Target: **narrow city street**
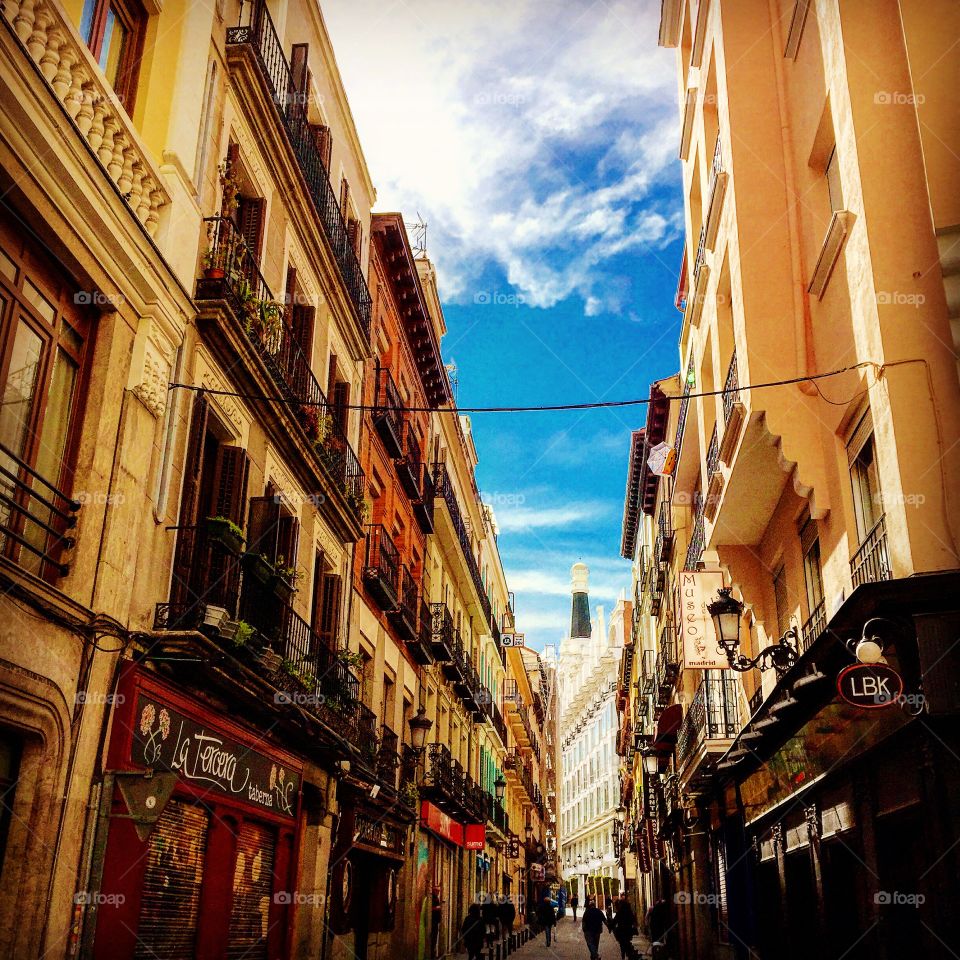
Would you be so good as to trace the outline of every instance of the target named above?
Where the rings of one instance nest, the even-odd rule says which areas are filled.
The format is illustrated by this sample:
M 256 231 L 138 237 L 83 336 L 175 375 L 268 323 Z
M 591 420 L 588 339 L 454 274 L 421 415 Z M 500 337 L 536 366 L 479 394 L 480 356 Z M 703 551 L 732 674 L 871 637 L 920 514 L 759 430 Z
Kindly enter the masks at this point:
M 520 960 L 589 960 L 589 955 L 582 932 L 579 918 L 575 922 L 569 915 L 558 922 L 554 930 L 554 938 L 549 948 L 545 944 L 545 938 L 542 932 L 509 956 Z M 612 935 L 605 931 L 601 936 L 600 951 L 601 960 L 620 960 L 620 950 Z M 644 960 L 649 957 L 649 941 L 641 935 L 634 940 L 635 946 Z M 464 960 L 467 954 L 456 954 L 456 960 Z

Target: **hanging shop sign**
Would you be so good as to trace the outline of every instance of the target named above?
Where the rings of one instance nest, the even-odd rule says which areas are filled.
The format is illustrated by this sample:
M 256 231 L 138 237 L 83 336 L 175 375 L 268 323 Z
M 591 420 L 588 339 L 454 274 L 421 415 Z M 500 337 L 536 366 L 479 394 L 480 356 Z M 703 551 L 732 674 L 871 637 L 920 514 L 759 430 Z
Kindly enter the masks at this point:
M 366 815 L 358 813 L 356 817 L 354 839 L 354 844 L 399 857 L 403 857 L 403 834 L 398 828 L 382 820 L 372 818 Z
M 520 843 L 519 836 L 515 835 L 511 835 L 509 842 L 509 858 L 514 859 L 519 858 L 520 854 Z
M 482 824 L 467 824 L 463 827 L 464 835 L 463 847 L 469 850 L 483 850 L 486 844 L 485 831 L 485 826 Z
M 181 780 L 201 789 L 216 792 L 292 818 L 295 812 L 300 784 L 299 775 L 263 754 L 223 734 L 216 727 L 186 716 L 155 696 L 141 691 L 138 695 L 130 759 L 135 765 L 175 772 Z
M 421 801 L 421 825 L 427 828 L 442 838 L 463 847 L 463 826 L 454 820 L 429 801 Z
M 529 875 L 531 880 L 537 882 L 544 881 L 545 877 L 545 868 L 543 864 L 535 863 L 529 865 Z
M 659 476 L 667 476 L 672 475 L 676 462 L 677 457 L 676 450 L 669 444 L 662 442 L 651 448 L 647 463 L 652 474 Z
M 513 632 L 501 634 L 501 646 L 506 647 L 521 647 L 525 646 L 525 634 Z
M 729 662 L 717 640 L 712 619 L 706 606 L 714 600 L 719 589 L 724 586 L 722 573 L 713 571 L 681 571 L 678 576 L 679 581 L 677 593 L 677 622 L 680 626 L 685 669 L 729 669 Z
M 881 709 L 895 705 L 902 699 L 904 687 L 903 679 L 897 671 L 885 664 L 858 663 L 847 667 L 838 675 L 837 682 L 838 693 L 846 702 L 861 709 Z
M 637 865 L 639 870 L 644 873 L 651 873 L 652 865 L 652 857 L 650 836 L 647 827 L 648 820 L 644 820 L 641 827 L 636 830 L 637 848 Z

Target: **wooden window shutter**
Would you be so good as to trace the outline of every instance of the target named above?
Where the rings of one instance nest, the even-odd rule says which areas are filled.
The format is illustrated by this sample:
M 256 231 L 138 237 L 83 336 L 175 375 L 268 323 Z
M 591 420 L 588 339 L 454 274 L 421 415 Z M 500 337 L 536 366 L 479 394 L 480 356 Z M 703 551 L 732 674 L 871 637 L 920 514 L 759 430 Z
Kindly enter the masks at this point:
M 289 265 L 286 273 L 285 296 L 284 300 L 285 306 L 285 313 L 289 316 L 291 315 L 297 298 L 297 269 Z
M 350 193 L 349 183 L 344 176 L 341 180 L 340 203 L 341 212 L 345 218 L 347 216 Z
M 294 516 L 282 511 L 277 523 L 276 547 L 275 560 L 282 558 L 282 565 L 289 567 L 297 567 L 297 562 L 299 531 L 299 522 Z
M 226 517 L 238 525 L 242 527 L 244 522 L 244 512 L 246 503 L 249 468 L 249 458 L 244 448 L 222 445 L 218 450 L 214 490 L 215 502 L 213 515 Z
M 237 212 L 237 221 L 239 229 L 246 243 L 247 248 L 254 263 L 259 265 L 261 252 L 264 215 L 265 211 L 265 200 L 261 198 L 240 197 Z
M 359 221 L 351 218 L 348 222 L 347 226 L 348 236 L 348 243 L 350 247 L 359 259 L 360 253 L 360 248 L 362 232 L 361 226 Z
M 311 358 L 315 313 L 314 307 L 301 305 L 294 305 L 292 310 L 291 323 L 294 339 L 300 347 L 309 364 Z
M 325 562 L 323 551 L 317 550 L 314 557 L 313 584 L 311 602 L 311 626 L 315 632 L 319 632 L 322 616 L 322 612 Z
M 334 386 L 331 400 L 334 419 L 346 433 L 349 402 L 349 384 L 343 381 L 339 381 Z
M 306 95 L 308 91 L 308 85 L 309 71 L 307 66 L 309 45 L 305 43 L 299 43 L 292 46 L 291 57 L 291 78 L 292 94 L 288 107 L 288 112 L 292 112 L 300 118 L 306 114 Z
M 184 480 L 181 501 L 180 526 L 190 526 L 196 523 L 200 497 L 203 450 L 209 418 L 210 402 L 203 393 L 199 393 L 194 401 L 189 438 L 184 464 Z
M 277 555 L 277 530 L 282 506 L 276 496 L 267 496 L 250 498 L 249 505 L 248 538 L 247 551 L 257 553 L 263 553 L 272 563 Z
M 321 161 L 325 169 L 329 172 L 332 152 L 332 135 L 329 127 L 321 124 L 311 124 L 309 128 Z
M 851 466 L 863 449 L 867 441 L 871 436 L 873 432 L 872 412 L 868 409 L 863 415 L 856 427 L 853 430 L 847 443 L 848 461 Z
M 320 624 L 318 632 L 321 639 L 328 648 L 333 649 L 337 646 L 342 586 L 341 576 L 335 574 L 324 574 L 323 581 Z
M 209 419 L 210 403 L 204 393 L 199 393 L 194 401 L 189 438 L 184 463 L 184 474 L 179 522 L 181 529 L 178 533 L 173 565 L 171 600 L 176 603 L 185 601 L 190 593 L 190 585 L 194 563 L 203 466 L 203 453 Z

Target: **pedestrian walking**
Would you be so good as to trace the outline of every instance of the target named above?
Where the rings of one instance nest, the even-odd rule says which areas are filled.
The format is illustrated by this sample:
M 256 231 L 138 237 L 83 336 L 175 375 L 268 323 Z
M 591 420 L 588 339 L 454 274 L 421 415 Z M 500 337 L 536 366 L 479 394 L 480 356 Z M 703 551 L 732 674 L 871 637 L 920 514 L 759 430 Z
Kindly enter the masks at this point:
M 556 922 L 556 916 L 553 905 L 548 892 L 545 892 L 537 909 L 537 922 L 545 930 L 545 941 L 547 948 L 551 945 L 553 934 L 553 928 Z
M 499 907 L 493 895 L 486 895 L 483 903 L 481 907 L 481 914 L 484 925 L 485 937 L 487 946 L 493 947 L 494 942 L 500 938 L 500 928 Z
M 648 913 L 648 924 L 651 942 L 665 944 L 669 925 L 669 907 L 666 900 L 662 897 L 652 905 Z
M 605 905 L 605 921 L 608 929 L 612 931 L 614 918 L 613 913 L 612 901 L 608 898 Z
M 499 906 L 499 917 L 504 937 L 507 938 L 513 933 L 513 929 L 516 917 L 516 909 L 509 895 L 504 895 Z
M 585 941 L 590 953 L 590 960 L 599 960 L 599 945 L 605 922 L 604 913 L 597 907 L 594 898 L 587 897 L 581 924 Z
M 578 895 L 574 894 L 569 898 L 569 903 L 573 913 L 573 918 L 576 923 L 577 920 L 577 912 L 579 904 L 579 900 Z
M 433 959 L 439 957 L 440 953 L 439 949 L 442 914 L 443 910 L 442 905 L 442 900 L 440 894 L 440 887 L 435 885 L 432 889 L 431 898 L 431 951 L 430 955 Z
M 461 925 L 460 936 L 467 953 L 468 960 L 482 960 L 485 938 L 485 928 L 480 906 L 474 902 L 470 907 Z
M 637 953 L 632 944 L 633 937 L 638 933 L 636 916 L 627 898 L 626 893 L 622 893 L 614 905 L 615 912 L 611 930 L 620 948 L 621 954 L 621 960 L 635 960 Z

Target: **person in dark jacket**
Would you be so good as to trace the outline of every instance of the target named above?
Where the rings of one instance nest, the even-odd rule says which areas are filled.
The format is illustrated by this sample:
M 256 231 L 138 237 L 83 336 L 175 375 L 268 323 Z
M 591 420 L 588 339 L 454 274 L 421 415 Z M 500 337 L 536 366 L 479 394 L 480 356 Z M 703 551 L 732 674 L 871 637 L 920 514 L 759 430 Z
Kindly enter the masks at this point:
M 590 960 L 599 960 L 599 949 L 600 939 L 605 923 L 604 913 L 596 906 L 595 900 L 588 896 L 581 923 L 585 941 L 590 953 Z
M 611 931 L 620 947 L 621 955 L 621 960 L 634 960 L 636 952 L 632 944 L 633 937 L 637 931 L 637 923 L 636 916 L 624 892 L 614 904 L 615 914 L 611 927 Z
M 481 907 L 481 915 L 484 923 L 486 942 L 488 946 L 492 946 L 496 940 L 500 939 L 500 922 L 499 907 L 493 895 L 487 895 L 485 898 Z
M 545 941 L 547 948 L 551 945 L 553 933 L 553 928 L 556 922 L 556 915 L 548 892 L 545 892 L 537 908 L 537 922 L 545 930 Z
M 516 917 L 516 909 L 510 896 L 504 895 L 498 909 L 503 936 L 507 938 L 513 933 L 513 929 Z
M 575 922 L 577 919 L 577 912 L 579 905 L 579 897 L 575 894 L 569 898 L 569 904 L 571 908 L 573 913 L 573 918 Z
M 480 906 L 474 902 L 470 907 L 461 925 L 460 936 L 466 949 L 468 960 L 481 960 L 484 946 L 484 924 Z
M 648 915 L 649 933 L 652 942 L 665 943 L 670 919 L 669 907 L 665 899 L 661 898 L 650 908 Z

